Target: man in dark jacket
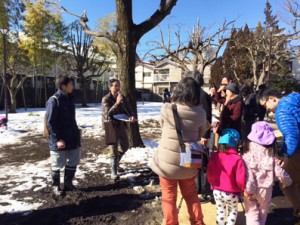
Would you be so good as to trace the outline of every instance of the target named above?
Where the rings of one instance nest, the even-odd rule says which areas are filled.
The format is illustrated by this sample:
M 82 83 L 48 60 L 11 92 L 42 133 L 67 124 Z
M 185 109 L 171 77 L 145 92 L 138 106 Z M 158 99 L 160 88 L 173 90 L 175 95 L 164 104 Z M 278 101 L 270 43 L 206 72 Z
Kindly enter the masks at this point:
M 270 89 L 266 89 L 261 92 L 259 92 L 257 97 L 257 101 L 269 111 L 275 112 L 275 120 L 279 130 L 282 132 L 283 140 L 282 151 L 285 163 L 284 164 L 284 168 L 291 178 L 293 182 L 291 186 L 284 188 L 283 191 L 288 200 L 291 202 L 294 210 L 294 216 L 300 218 L 300 150 L 300 96 L 297 92 L 293 92 L 285 97 L 281 97 L 281 95 L 278 91 Z
M 170 103 L 171 101 L 171 95 L 168 89 L 169 88 L 165 88 L 163 91 L 163 103 Z
M 129 117 L 129 122 L 133 123 L 136 121 L 135 116 L 132 111 L 128 103 L 126 98 L 120 92 L 120 81 L 116 79 L 112 79 L 109 81 L 110 85 L 110 92 L 102 98 L 102 110 L 103 114 L 102 121 L 104 125 L 104 121 L 111 120 L 113 121 L 115 131 L 116 131 L 117 140 L 115 144 L 109 145 L 110 149 L 111 167 L 111 178 L 114 180 L 118 179 L 117 171 L 121 158 L 125 153 L 128 149 L 129 145 L 127 133 L 127 126 L 126 122 L 115 119 L 113 115 L 122 114 L 127 114 Z M 122 149 L 118 150 L 118 145 L 119 143 Z
M 76 191 L 77 189 L 72 183 L 76 170 L 77 165 L 79 164 L 81 152 L 80 145 L 80 136 L 75 117 L 75 106 L 72 101 L 70 95 L 74 88 L 72 79 L 66 75 L 62 75 L 57 78 L 56 83 L 58 90 L 54 95 L 50 97 L 46 104 L 46 124 L 49 131 L 49 142 L 51 166 L 52 188 L 55 195 L 61 195 L 60 180 L 60 170 L 65 166 L 64 183 L 64 191 Z
M 244 103 L 242 121 L 242 140 L 243 142 L 248 139 L 247 138 L 248 135 L 251 131 L 252 124 L 254 124 L 258 116 L 258 106 L 256 103 L 256 99 L 255 95 L 252 91 L 250 86 L 246 85 L 241 89 L 240 93 Z

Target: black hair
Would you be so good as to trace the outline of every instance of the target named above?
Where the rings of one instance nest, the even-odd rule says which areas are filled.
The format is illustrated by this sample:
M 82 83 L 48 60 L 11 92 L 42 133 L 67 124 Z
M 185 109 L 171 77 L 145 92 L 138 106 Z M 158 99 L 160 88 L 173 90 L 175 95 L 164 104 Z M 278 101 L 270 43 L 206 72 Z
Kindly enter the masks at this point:
M 109 86 L 111 87 L 112 86 L 114 82 L 119 82 L 120 84 L 120 80 L 116 79 L 117 78 L 113 78 L 109 80 Z
M 269 99 L 270 96 L 275 97 L 280 99 L 282 96 L 279 91 L 278 91 L 274 89 L 263 89 L 259 91 L 256 96 L 256 100 L 259 105 L 261 100 L 265 100 Z
M 63 75 L 59 75 L 56 79 L 56 84 L 57 88 L 61 90 L 62 89 L 62 85 L 63 85 L 67 86 L 69 82 L 73 82 L 73 80 L 70 76 L 66 74 L 61 74 Z
M 252 92 L 252 88 L 248 85 L 246 85 L 240 90 L 240 94 L 244 97 L 249 96 Z
M 167 92 L 168 92 L 168 88 L 166 88 L 162 91 Z
M 221 78 L 225 78 L 229 81 L 227 82 L 233 81 L 232 75 L 226 74 L 228 75 L 225 75 Z
M 191 106 L 198 106 L 200 103 L 200 87 L 198 83 L 191 77 L 186 77 L 182 79 L 181 79 L 179 83 L 177 84 L 176 91 L 173 98 L 173 101 Z
M 204 84 L 204 81 L 203 74 L 201 73 L 197 70 L 193 72 L 193 77 L 199 85 L 201 88 Z

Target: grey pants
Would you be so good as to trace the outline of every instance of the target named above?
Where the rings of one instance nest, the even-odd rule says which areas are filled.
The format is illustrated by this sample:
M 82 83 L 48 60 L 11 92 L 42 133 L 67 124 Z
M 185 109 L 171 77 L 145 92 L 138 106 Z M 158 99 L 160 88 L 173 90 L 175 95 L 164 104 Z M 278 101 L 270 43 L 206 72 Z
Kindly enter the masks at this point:
M 76 167 L 79 163 L 81 156 L 81 148 L 79 147 L 76 149 L 71 150 L 55 151 L 50 151 L 50 155 L 51 167 L 52 171 L 60 170 L 61 169 L 65 166 L 67 165 L 69 167 Z
M 121 158 L 129 148 L 129 144 L 126 126 L 127 124 L 122 123 L 116 128 L 117 142 L 115 145 L 110 145 L 110 158 L 119 158 L 119 161 Z M 120 143 L 121 149 L 118 148 L 118 146 Z

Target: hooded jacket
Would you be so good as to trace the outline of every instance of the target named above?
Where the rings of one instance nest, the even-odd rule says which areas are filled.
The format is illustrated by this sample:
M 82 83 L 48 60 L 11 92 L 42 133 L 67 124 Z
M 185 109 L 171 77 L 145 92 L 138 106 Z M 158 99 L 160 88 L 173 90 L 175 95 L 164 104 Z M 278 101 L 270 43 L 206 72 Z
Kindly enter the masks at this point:
M 291 156 L 295 153 L 300 153 L 300 98 L 300 94 L 293 92 L 280 100 L 275 112 L 275 117 L 276 123 L 283 136 L 283 142 L 282 151 L 290 156 Z
M 239 193 L 243 191 L 245 187 L 246 183 L 246 168 L 242 159 L 238 154 L 236 150 L 232 148 L 227 150 L 226 152 L 213 152 L 208 165 L 207 174 L 207 178 L 211 186 L 211 190 L 218 190 L 226 192 L 235 193 Z

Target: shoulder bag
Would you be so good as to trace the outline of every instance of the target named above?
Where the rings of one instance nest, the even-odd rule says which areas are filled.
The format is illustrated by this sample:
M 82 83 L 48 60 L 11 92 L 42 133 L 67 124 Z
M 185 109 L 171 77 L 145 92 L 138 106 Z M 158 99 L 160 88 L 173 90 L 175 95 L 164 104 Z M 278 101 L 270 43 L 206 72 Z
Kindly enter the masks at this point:
M 180 125 L 179 117 L 176 104 L 172 104 L 172 108 L 176 129 L 179 143 L 180 151 L 180 166 L 187 168 L 202 168 L 202 160 L 204 151 L 202 147 L 195 142 L 188 142 L 184 143 L 183 139 L 182 132 Z

